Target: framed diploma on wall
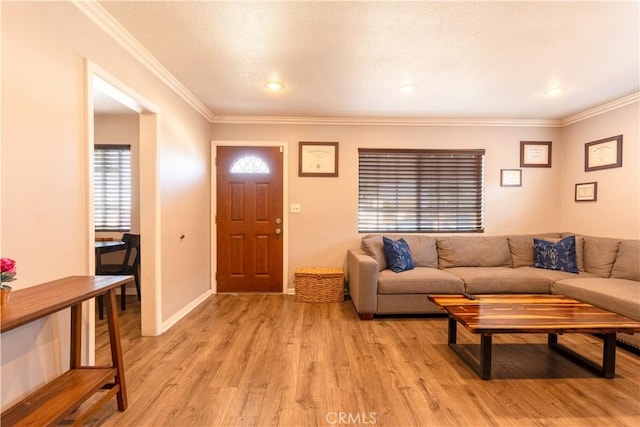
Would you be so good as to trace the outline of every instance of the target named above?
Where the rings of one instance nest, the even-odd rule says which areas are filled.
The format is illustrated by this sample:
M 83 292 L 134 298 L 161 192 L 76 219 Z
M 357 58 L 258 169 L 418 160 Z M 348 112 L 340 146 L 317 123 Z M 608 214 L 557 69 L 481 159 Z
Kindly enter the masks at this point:
M 613 137 L 603 139 L 591 142 L 585 144 L 585 171 L 591 171 L 610 168 L 622 167 L 622 135 L 618 135 Z
M 301 141 L 299 144 L 299 177 L 338 177 L 338 142 L 305 142 Z
M 504 187 L 518 187 L 522 186 L 522 169 L 501 169 L 500 181 L 500 185 Z
M 520 167 L 544 167 L 551 168 L 551 154 L 552 142 L 548 141 L 539 142 L 533 141 L 521 141 L 520 158 Z
M 597 201 L 597 182 L 591 182 L 587 183 L 581 183 L 575 184 L 575 202 L 590 201 Z

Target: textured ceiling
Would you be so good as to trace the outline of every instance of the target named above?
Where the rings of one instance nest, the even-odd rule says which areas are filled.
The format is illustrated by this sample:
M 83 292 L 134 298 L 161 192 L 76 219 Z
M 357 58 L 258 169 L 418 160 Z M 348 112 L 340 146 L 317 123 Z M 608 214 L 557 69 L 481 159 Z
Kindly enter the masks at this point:
M 106 1 L 100 4 L 117 20 L 216 116 L 253 116 L 381 118 L 559 119 L 640 91 L 640 15 L 638 2 L 247 2 L 173 1 L 168 2 Z M 282 80 L 286 88 L 277 94 L 266 91 L 263 84 L 270 79 Z M 553 84 L 567 87 L 565 94 L 550 98 L 542 93 Z M 413 94 L 401 93 L 399 86 L 409 83 L 417 85 Z

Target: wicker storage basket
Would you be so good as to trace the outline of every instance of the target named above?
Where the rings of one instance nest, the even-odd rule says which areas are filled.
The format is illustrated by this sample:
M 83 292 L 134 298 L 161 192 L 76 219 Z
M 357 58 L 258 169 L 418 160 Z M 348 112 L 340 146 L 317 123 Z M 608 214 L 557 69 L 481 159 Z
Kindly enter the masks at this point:
M 321 303 L 342 302 L 344 298 L 344 275 L 341 268 L 319 268 L 304 267 L 295 269 L 295 289 L 296 301 L 312 303 Z

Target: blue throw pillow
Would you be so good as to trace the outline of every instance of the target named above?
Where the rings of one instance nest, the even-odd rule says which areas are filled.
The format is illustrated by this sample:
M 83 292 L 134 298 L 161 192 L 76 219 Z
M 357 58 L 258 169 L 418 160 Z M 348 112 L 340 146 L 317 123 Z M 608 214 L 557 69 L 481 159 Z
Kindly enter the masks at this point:
M 413 269 L 414 265 L 408 243 L 402 238 L 396 241 L 383 236 L 384 250 L 388 265 L 391 270 L 397 273 L 407 270 Z
M 539 268 L 569 272 L 574 273 L 578 273 L 576 257 L 576 247 L 575 236 L 568 236 L 556 242 L 552 242 L 545 240 L 534 238 L 535 258 L 533 266 Z

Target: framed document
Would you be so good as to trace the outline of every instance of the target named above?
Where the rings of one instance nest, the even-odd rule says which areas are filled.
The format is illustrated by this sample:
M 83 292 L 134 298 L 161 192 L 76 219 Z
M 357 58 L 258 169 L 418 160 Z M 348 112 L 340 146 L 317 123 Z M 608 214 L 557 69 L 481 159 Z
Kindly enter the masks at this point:
M 616 136 L 595 141 L 585 144 L 585 171 L 591 171 L 603 169 L 621 167 L 622 165 L 622 135 Z
M 301 142 L 299 144 L 299 176 L 304 177 L 338 177 L 338 142 Z
M 500 185 L 503 187 L 513 187 L 522 186 L 522 169 L 501 169 L 501 174 Z
M 520 167 L 544 167 L 551 168 L 551 154 L 552 142 L 550 141 L 539 142 L 531 141 L 521 141 L 520 154 Z
M 597 201 L 597 182 L 590 182 L 588 183 L 579 183 L 575 185 L 575 202 L 584 201 Z

